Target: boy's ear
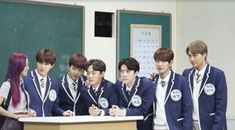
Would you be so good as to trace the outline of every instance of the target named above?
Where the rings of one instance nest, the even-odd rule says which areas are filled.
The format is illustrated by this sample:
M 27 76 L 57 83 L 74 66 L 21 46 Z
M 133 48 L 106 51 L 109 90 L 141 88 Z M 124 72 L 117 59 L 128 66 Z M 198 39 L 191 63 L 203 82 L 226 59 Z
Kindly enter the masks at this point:
M 136 77 L 138 75 L 138 71 L 136 71 L 135 73 Z
M 51 69 L 55 66 L 53 65 L 55 64 L 51 65 Z
M 170 62 L 170 66 L 171 68 L 173 64 L 173 60 L 171 60 Z
M 101 73 L 102 77 L 106 76 L 105 75 L 105 72 L 104 71 Z

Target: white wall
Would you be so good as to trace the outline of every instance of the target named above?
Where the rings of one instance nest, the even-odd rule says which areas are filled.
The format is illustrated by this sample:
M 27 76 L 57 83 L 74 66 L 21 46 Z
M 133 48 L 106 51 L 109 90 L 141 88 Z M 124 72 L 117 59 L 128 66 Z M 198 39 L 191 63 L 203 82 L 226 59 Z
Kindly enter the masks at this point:
M 88 59 L 93 58 L 98 58 L 102 59 L 106 63 L 107 69 L 106 74 L 106 78 L 114 82 L 116 79 L 116 24 L 116 10 L 124 9 L 129 10 L 143 11 L 154 12 L 160 12 L 171 13 L 172 15 L 172 38 L 173 48 L 174 46 L 176 33 L 175 26 L 176 20 L 175 22 L 176 16 L 176 0 L 127 0 L 123 1 L 119 0 L 33 0 L 35 1 L 50 2 L 54 2 L 66 4 L 70 4 L 83 5 L 85 8 L 85 55 Z M 112 38 L 108 38 L 94 37 L 94 12 L 97 11 L 105 11 L 114 13 L 113 26 L 113 36 Z
M 235 103 L 231 100 L 235 98 L 235 79 L 234 81 L 235 73 L 235 68 L 234 70 L 235 64 L 234 58 L 235 52 L 235 1 L 229 0 L 201 0 L 197 1 L 189 0 L 188 1 L 184 0 L 177 0 L 177 40 L 176 44 L 177 60 L 177 67 L 176 67 L 179 72 L 182 72 L 185 67 L 190 67 L 187 56 L 186 57 L 185 50 L 186 46 L 191 42 L 197 39 L 201 39 L 207 43 L 209 49 L 208 53 L 209 53 L 208 59 L 209 63 L 223 70 L 224 70 L 227 79 L 228 91 L 228 111 L 227 113 L 228 117 L 235 117 L 235 110 L 234 112 Z

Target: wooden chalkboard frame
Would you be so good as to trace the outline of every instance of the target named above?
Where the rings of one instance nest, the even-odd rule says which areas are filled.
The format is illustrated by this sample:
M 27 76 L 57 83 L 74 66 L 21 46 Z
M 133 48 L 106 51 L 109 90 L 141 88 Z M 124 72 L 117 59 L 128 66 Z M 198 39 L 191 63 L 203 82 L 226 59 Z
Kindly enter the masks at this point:
M 142 11 L 122 10 L 117 10 L 116 14 L 117 16 L 117 21 L 116 23 L 117 27 L 116 51 L 117 52 L 116 59 L 116 76 L 117 80 L 119 76 L 118 69 L 118 64 L 121 59 L 126 58 L 131 56 L 130 48 L 131 44 L 130 38 L 131 32 L 130 33 L 131 28 L 131 24 L 137 24 L 156 25 L 160 25 L 162 28 L 162 36 L 161 40 L 162 44 L 161 43 L 162 47 L 171 48 L 171 14 L 167 13 L 147 12 Z
M 80 20 L 79 21 L 71 21 L 75 24 L 79 23 L 80 24 L 75 26 L 78 28 L 75 28 L 69 27 L 73 25 L 68 24 L 68 28 L 66 25 L 66 29 L 69 30 L 71 28 L 78 31 L 74 31 L 75 33 L 72 31 L 66 34 L 60 33 L 61 37 L 60 39 L 65 41 L 69 43 L 68 48 L 65 44 L 61 45 L 57 40 L 58 44 L 53 42 L 53 40 L 49 42 L 42 45 L 30 45 L 30 48 L 25 48 L 21 47 L 25 45 L 21 44 L 23 43 L 19 44 L 17 43 L 14 47 L 10 48 L 7 45 L 8 41 L 5 39 L 3 40 L 2 41 L 0 37 L 0 46 L 2 47 L 6 47 L 6 49 L 1 49 L 4 53 L 1 53 L 0 60 L 1 58 L 0 78 L 0 82 L 4 81 L 5 79 L 7 65 L 9 56 L 14 52 L 18 51 L 26 53 L 29 57 L 30 67 L 31 71 L 35 66 L 36 65 L 35 60 L 35 55 L 37 51 L 35 51 L 41 48 L 48 48 L 53 49 L 56 53 L 57 57 L 57 61 L 54 67 L 50 72 L 51 76 L 57 78 L 64 74 L 67 70 L 68 62 L 68 57 L 74 53 L 79 53 L 84 54 L 84 6 L 75 5 L 71 5 L 55 3 L 41 2 L 22 0 L 23 1 L 11 0 L 0 0 L 0 4 L 6 5 L 5 4 L 9 4 L 18 6 L 21 5 L 27 6 L 31 6 L 32 9 L 36 6 L 43 9 L 53 8 L 55 10 L 54 12 L 58 11 L 59 12 L 62 10 L 65 14 L 61 15 L 62 16 L 66 16 L 66 12 L 69 16 L 68 12 L 73 12 L 73 14 L 79 15 L 79 18 L 75 18 Z M 0 29 L 0 34 L 4 34 L 9 30 L 5 30 L 1 31 Z M 14 35 L 13 36 L 9 38 L 14 39 Z M 55 50 L 59 47 L 59 51 Z M 0 14 L 3 15 L 10 15 L 8 14 Z M 74 39 L 70 39 L 68 38 L 73 37 Z M 64 54 L 63 50 L 67 51 Z M 72 45 L 76 45 L 73 48 Z M 53 45 L 49 44 L 52 43 Z M 79 14 L 76 13 L 79 12 Z M 45 32 L 40 32 L 43 33 Z M 47 40 L 42 40 L 45 41 Z

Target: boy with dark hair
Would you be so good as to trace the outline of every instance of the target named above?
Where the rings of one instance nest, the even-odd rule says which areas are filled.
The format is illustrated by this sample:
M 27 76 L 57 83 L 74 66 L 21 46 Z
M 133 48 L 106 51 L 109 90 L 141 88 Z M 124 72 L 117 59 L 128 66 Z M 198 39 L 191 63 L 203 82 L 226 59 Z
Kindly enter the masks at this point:
M 81 93 L 84 98 L 86 104 L 89 109 L 89 114 L 93 116 L 98 116 L 109 115 L 109 113 L 108 109 L 112 107 L 112 105 L 117 105 L 118 103 L 118 101 L 116 89 L 115 85 L 111 82 L 107 80 L 104 78 L 106 69 L 106 65 L 105 64 L 102 60 L 98 59 L 92 59 L 90 60 L 89 60 L 86 66 L 87 77 L 89 86 L 86 86 L 82 87 L 81 92 Z
M 87 61 L 86 57 L 80 54 L 74 54 L 70 57 L 69 62 L 68 71 L 59 81 L 59 87 L 58 100 L 57 102 L 58 108 L 56 108 L 56 113 L 54 114 L 61 116 L 68 116 L 83 115 L 87 114 L 87 109 L 81 95 L 80 91 L 82 86 L 86 81 L 86 76 L 84 76 L 84 72 Z
M 113 106 L 110 110 L 110 115 L 115 116 L 144 116 L 144 119 L 140 121 L 137 121 L 137 129 L 140 130 L 152 130 L 152 106 L 154 98 L 154 89 L 152 81 L 144 77 L 138 77 L 137 75 L 140 69 L 139 64 L 137 60 L 133 58 L 125 58 L 127 59 L 122 59 L 119 63 L 118 67 L 120 75 L 120 81 L 116 81 L 116 86 L 118 91 L 119 105 L 117 106 Z

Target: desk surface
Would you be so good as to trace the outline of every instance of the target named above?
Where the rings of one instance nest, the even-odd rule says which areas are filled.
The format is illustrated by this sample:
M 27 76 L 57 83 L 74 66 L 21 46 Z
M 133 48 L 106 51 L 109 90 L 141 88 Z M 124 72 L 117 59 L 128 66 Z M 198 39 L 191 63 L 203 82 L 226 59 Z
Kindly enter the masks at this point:
M 22 122 L 27 122 L 34 123 L 32 122 L 45 123 L 75 123 L 92 122 L 107 122 L 120 121 L 124 121 L 139 120 L 143 120 L 143 116 L 128 116 L 120 117 L 104 116 L 91 116 L 87 115 L 89 116 L 78 116 L 70 117 L 62 116 L 46 117 L 37 117 L 23 118 L 19 118 L 19 121 Z

